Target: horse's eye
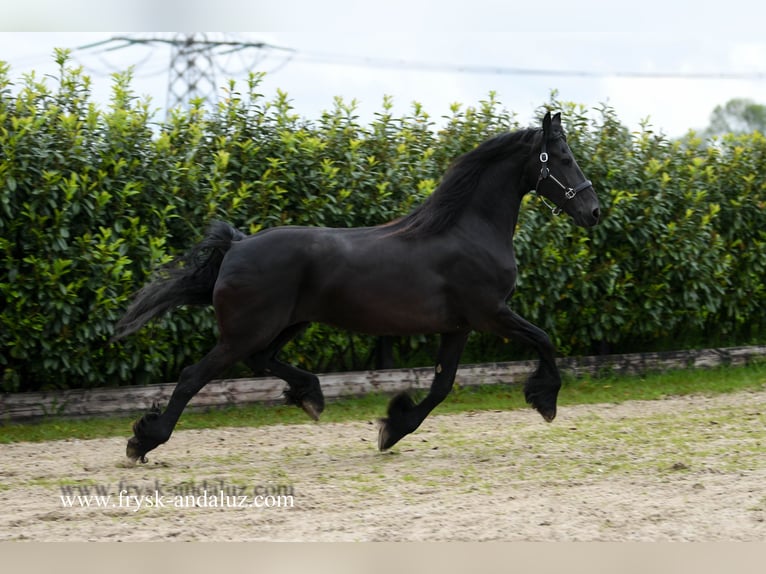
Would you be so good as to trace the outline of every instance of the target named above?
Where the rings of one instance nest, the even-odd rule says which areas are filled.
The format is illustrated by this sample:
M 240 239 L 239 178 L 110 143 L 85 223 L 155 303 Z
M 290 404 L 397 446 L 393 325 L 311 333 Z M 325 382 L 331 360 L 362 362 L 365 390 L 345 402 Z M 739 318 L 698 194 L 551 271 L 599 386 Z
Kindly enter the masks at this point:
M 566 166 L 567 166 L 571 165 L 572 161 L 571 158 L 567 157 L 565 157 L 564 159 L 563 157 L 562 163 Z

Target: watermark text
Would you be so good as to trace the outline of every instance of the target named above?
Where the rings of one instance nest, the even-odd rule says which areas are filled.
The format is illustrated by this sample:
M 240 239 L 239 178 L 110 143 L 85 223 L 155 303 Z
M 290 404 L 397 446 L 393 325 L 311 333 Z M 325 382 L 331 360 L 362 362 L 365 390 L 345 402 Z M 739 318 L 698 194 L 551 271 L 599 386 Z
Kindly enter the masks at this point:
M 243 485 L 229 484 L 222 481 L 204 481 L 200 484 L 186 483 L 175 485 L 162 484 L 158 481 L 152 484 L 131 484 L 121 481 L 116 485 L 61 485 L 60 490 L 60 503 L 63 508 L 97 508 L 110 509 L 121 508 L 136 512 L 143 509 L 172 508 L 248 508 L 252 509 L 291 508 L 295 507 L 295 497 L 292 485 Z

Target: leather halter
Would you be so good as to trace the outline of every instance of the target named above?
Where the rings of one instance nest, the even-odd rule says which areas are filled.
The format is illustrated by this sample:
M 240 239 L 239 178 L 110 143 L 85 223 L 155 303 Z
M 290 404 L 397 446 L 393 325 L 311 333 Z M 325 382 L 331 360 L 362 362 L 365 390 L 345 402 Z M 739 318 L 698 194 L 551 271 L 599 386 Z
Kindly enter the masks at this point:
M 534 190 L 537 195 L 539 195 L 543 202 L 551 211 L 555 215 L 561 214 L 564 208 L 554 205 L 550 205 L 546 199 L 538 190 L 540 183 L 544 180 L 549 178 L 564 190 L 565 201 L 573 199 L 580 191 L 592 186 L 592 182 L 586 179 L 574 187 L 567 187 L 552 174 L 548 165 L 549 157 L 547 153 L 547 134 L 544 133 L 541 148 L 541 152 L 539 157 L 541 164 L 541 169 Z

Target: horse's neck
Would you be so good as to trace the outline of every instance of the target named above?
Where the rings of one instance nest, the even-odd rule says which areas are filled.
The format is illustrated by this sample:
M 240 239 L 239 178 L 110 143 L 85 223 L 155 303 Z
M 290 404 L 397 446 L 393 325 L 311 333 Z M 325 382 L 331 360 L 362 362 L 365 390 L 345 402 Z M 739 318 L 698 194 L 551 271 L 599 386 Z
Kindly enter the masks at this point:
M 503 243 L 510 243 L 517 224 L 522 197 L 527 190 L 523 189 L 521 174 L 515 170 L 502 170 L 482 180 L 477 188 L 467 210 L 461 220 L 461 226 L 470 233 L 476 233 L 496 240 Z

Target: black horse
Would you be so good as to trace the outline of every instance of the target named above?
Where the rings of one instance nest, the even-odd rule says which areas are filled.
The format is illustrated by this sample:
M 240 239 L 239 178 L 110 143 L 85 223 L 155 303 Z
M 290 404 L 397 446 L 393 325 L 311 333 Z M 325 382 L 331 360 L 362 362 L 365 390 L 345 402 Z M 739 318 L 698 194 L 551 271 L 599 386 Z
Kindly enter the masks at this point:
M 566 212 L 579 226 L 593 226 L 599 221 L 599 203 L 591 182 L 584 178 L 566 142 L 559 115 L 545 114 L 541 129 L 526 129 L 493 137 L 454 162 L 433 194 L 409 215 L 377 227 L 340 229 L 280 226 L 247 236 L 224 223 L 214 221 L 202 242 L 167 268 L 162 277 L 141 289 L 116 327 L 115 340 L 134 332 L 152 318 L 179 305 L 214 305 L 220 333 L 218 343 L 201 361 L 184 369 L 164 412 L 155 406 L 133 425 L 134 436 L 128 440 L 127 457 L 145 462 L 145 454 L 168 440 L 187 403 L 206 383 L 240 360 L 258 373 L 268 373 L 288 382 L 287 398 L 316 420 L 324 409 L 324 399 L 317 376 L 278 360 L 279 350 L 311 322 L 322 322 L 358 332 L 379 335 L 441 334 L 433 383 L 426 397 L 416 405 L 406 392 L 393 397 L 379 429 L 378 447 L 384 451 L 415 430 L 451 390 L 462 351 L 471 330 L 489 332 L 533 346 L 540 355 L 539 367 L 524 386 L 526 400 L 548 421 L 554 420 L 560 380 L 554 357 L 554 347 L 547 334 L 509 309 L 507 302 L 513 292 L 517 271 L 512 240 L 522 198 L 531 188 L 554 204 L 553 213 Z

